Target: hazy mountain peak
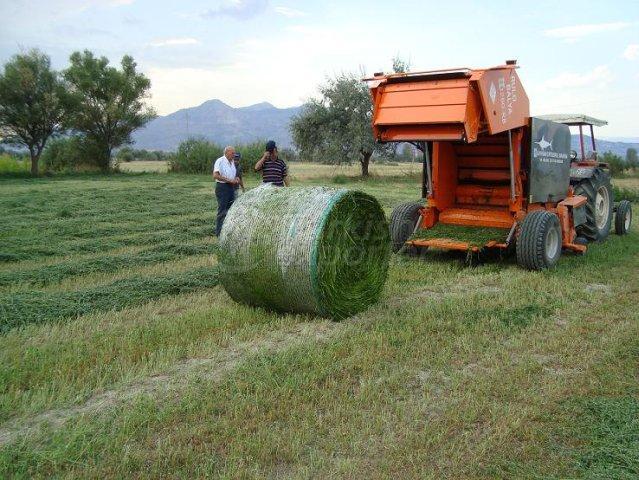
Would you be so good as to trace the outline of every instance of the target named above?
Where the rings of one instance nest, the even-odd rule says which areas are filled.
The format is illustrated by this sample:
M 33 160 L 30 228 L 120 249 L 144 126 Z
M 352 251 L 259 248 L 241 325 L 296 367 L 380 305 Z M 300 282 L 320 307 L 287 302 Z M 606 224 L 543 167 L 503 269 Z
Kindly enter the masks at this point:
M 273 139 L 282 147 L 292 146 L 289 128 L 291 117 L 299 113 L 301 107 L 280 109 L 267 102 L 263 102 L 240 108 L 234 108 L 218 99 L 211 99 L 198 106 L 184 109 L 155 119 L 132 135 L 136 148 L 171 151 L 175 151 L 181 142 L 191 137 L 202 137 L 222 145 L 245 143 L 260 140 Z
M 256 104 L 245 107 L 242 107 L 241 110 L 248 111 L 254 111 L 270 109 L 275 109 L 277 108 L 270 103 L 268 102 L 262 102 Z

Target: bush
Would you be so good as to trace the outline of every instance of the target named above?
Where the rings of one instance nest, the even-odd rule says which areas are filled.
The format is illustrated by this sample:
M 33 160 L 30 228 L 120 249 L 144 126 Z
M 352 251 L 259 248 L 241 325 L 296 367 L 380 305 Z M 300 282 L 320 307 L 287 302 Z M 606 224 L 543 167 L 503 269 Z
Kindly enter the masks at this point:
M 237 152 L 241 154 L 242 156 L 240 163 L 243 175 L 255 174 L 254 167 L 257 162 L 262 156 L 265 150 L 266 141 L 259 140 L 245 144 L 240 144 L 235 147 Z
M 223 155 L 223 147 L 219 145 L 204 139 L 194 139 L 192 138 L 181 143 L 175 155 L 171 156 L 164 154 L 164 158 L 169 158 L 169 171 L 179 173 L 210 173 L 212 164 L 215 160 Z M 261 140 L 245 144 L 238 144 L 234 145 L 236 152 L 241 153 L 241 159 L 240 164 L 242 168 L 243 175 L 247 175 L 254 174 L 254 166 L 264 153 L 266 142 Z M 280 152 L 281 157 L 286 161 L 294 161 L 289 156 L 289 150 Z
M 177 173 L 211 173 L 211 163 L 223 154 L 223 147 L 203 139 L 199 139 L 191 138 L 181 143 L 178 148 L 176 155 L 169 161 L 169 171 Z
M 624 171 L 627 167 L 624 161 L 621 157 L 610 152 L 605 152 L 600 160 L 601 161 L 607 163 L 609 166 L 611 175 L 618 177 L 623 176 Z
M 615 186 L 613 187 L 614 195 L 614 199 L 616 203 L 622 200 L 627 200 L 635 203 L 639 203 L 639 192 L 635 190 L 624 188 L 620 188 Z
M 160 161 L 169 159 L 170 155 L 162 151 L 152 151 L 144 149 L 136 149 L 126 146 L 119 149 L 115 156 L 117 163 L 136 161 Z
M 0 176 L 30 176 L 30 162 L 25 158 L 15 157 L 5 153 L 0 153 Z
M 98 160 L 100 153 L 98 148 L 82 136 L 71 136 L 50 140 L 41 157 L 41 163 L 42 167 L 45 172 L 73 172 L 99 169 Z

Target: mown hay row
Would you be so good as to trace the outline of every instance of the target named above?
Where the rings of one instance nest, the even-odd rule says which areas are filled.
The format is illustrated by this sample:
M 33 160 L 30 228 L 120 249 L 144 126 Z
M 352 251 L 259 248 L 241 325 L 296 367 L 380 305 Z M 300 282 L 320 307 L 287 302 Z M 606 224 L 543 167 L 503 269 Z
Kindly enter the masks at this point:
M 218 267 L 203 267 L 185 273 L 160 277 L 134 278 L 121 279 L 109 284 L 72 292 L 50 292 L 32 291 L 0 295 L 0 333 L 4 333 L 11 329 L 28 324 L 63 320 L 94 312 L 117 310 L 149 301 L 162 296 L 181 294 L 212 287 L 218 284 Z

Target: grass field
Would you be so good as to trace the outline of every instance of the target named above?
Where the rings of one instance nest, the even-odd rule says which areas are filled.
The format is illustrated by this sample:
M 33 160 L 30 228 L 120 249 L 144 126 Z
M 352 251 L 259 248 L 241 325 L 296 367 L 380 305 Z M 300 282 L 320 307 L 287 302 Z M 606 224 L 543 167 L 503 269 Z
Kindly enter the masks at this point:
M 360 172 L 360 168 L 359 164 L 346 165 L 339 166 L 335 165 L 312 164 L 310 163 L 294 162 L 289 164 L 289 171 L 292 179 L 302 181 L 317 178 L 326 178 L 338 176 L 357 176 Z M 370 169 L 371 175 L 378 176 L 395 176 L 410 175 L 421 172 L 421 163 L 398 163 L 396 164 L 371 164 Z M 167 172 L 167 161 L 136 161 L 134 162 L 126 162 L 119 165 L 120 169 L 125 172 Z
M 422 258 L 394 257 L 381 303 L 342 323 L 300 315 L 279 315 L 234 304 L 217 284 L 212 186 L 207 176 L 125 174 L 0 180 L 0 478 L 194 478 L 210 476 L 225 478 L 638 478 L 639 461 L 639 230 L 592 246 L 584 257 L 565 253 L 556 269 L 541 273 L 523 272 L 511 259 L 491 260 L 472 268 L 465 265 L 463 255 L 430 252 Z M 378 197 L 388 214 L 396 203 L 419 198 L 419 182 L 399 167 L 387 167 L 365 183 L 325 166 L 295 165 L 291 175 L 299 183 L 357 188 Z

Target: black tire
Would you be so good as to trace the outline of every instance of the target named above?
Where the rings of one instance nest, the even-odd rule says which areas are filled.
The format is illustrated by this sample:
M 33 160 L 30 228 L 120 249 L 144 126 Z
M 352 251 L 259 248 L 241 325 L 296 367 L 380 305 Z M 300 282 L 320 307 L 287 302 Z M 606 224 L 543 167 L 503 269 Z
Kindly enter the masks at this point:
M 617 235 L 624 235 L 628 233 L 630 229 L 632 222 L 632 207 L 630 202 L 626 200 L 622 200 L 617 207 L 615 218 L 615 231 Z
M 419 210 L 424 206 L 416 202 L 406 202 L 395 207 L 391 215 L 390 228 L 392 247 L 393 252 L 398 252 L 413 233 L 420 216 Z
M 614 198 L 612 187 L 610 181 L 610 177 L 602 168 L 596 168 L 593 173 L 592 177 L 581 180 L 574 187 L 574 194 L 584 196 L 589 200 L 585 206 L 586 216 L 586 222 L 576 227 L 577 235 L 585 238 L 589 241 L 602 241 L 609 235 L 612 223 Z M 599 198 L 607 197 L 608 206 L 603 209 L 600 204 L 598 214 L 597 197 L 597 192 L 604 193 Z M 604 223 L 598 225 L 597 220 L 603 218 L 607 213 L 607 218 Z
M 541 270 L 553 267 L 557 262 L 561 254 L 562 239 L 559 218 L 555 214 L 545 211 L 535 211 L 527 215 L 524 219 L 516 243 L 516 252 L 518 264 L 522 267 L 531 270 Z

